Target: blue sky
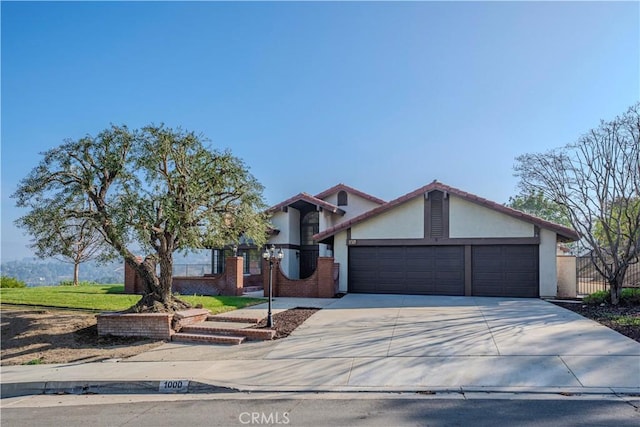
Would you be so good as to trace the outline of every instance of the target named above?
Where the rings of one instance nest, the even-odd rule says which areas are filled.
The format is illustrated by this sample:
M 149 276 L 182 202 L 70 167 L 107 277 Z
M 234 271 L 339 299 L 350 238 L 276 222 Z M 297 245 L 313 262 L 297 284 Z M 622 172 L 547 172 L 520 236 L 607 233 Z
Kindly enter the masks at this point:
M 543 151 L 570 143 L 604 119 L 614 118 L 640 99 L 640 4 L 636 2 L 350 2 L 315 3 L 123 2 L 1 2 L 2 261 L 28 256 L 27 237 L 12 224 L 21 214 L 10 197 L 19 181 L 40 161 L 39 153 L 60 144 L 62 140 L 96 133 L 114 123 L 136 127 L 160 122 L 204 133 L 214 147 L 229 148 L 246 162 L 265 189 L 265 200 L 271 205 L 302 191 L 316 193 L 341 182 L 390 201 L 435 179 L 501 203 L 518 192 L 512 170 L 516 155 Z

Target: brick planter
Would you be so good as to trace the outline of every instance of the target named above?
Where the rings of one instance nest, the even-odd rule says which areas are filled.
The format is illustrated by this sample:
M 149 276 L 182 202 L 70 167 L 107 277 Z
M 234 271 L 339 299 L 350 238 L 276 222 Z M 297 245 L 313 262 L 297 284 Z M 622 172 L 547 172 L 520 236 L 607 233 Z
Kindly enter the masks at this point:
M 173 334 L 185 326 L 204 322 L 211 313 L 207 309 L 190 309 L 177 312 L 173 314 L 167 313 L 104 313 L 97 315 L 97 319 L 98 335 L 131 336 L 138 336 L 159 339 L 170 340 Z
M 170 325 L 174 314 L 164 313 L 104 313 L 97 316 L 98 335 L 131 336 L 136 336 L 170 340 L 173 332 Z

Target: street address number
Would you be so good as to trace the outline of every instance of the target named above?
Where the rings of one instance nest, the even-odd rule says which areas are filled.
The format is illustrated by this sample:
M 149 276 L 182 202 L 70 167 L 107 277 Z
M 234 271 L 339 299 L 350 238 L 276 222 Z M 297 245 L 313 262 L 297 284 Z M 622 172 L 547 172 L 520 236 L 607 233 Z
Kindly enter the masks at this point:
M 162 380 L 159 385 L 159 392 L 164 393 L 186 393 L 188 390 L 189 380 Z

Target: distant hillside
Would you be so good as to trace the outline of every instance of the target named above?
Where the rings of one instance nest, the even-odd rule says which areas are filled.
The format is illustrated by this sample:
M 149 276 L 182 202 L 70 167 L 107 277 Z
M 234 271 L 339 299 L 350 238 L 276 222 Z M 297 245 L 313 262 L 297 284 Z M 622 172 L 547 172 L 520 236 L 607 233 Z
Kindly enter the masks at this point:
M 47 286 L 56 285 L 65 280 L 73 280 L 73 265 L 53 260 L 40 260 L 33 258 L 26 258 L 22 260 L 3 262 L 0 267 L 3 275 L 14 277 L 25 282 L 29 286 Z M 79 276 L 81 281 L 90 281 L 98 283 L 123 283 L 124 279 L 123 272 L 123 263 L 100 264 L 93 262 L 88 262 L 80 265 Z
M 0 266 L 1 275 L 14 277 L 25 282 L 29 286 L 50 286 L 59 284 L 62 280 L 73 280 L 73 265 L 52 259 L 25 258 L 21 260 L 2 262 Z M 80 265 L 79 277 L 81 281 L 89 281 L 99 283 L 124 283 L 124 262 L 114 262 L 106 264 L 101 264 L 91 261 Z M 191 264 L 210 264 L 210 251 L 200 251 L 200 252 L 184 256 L 176 254 L 173 262 L 178 265 Z

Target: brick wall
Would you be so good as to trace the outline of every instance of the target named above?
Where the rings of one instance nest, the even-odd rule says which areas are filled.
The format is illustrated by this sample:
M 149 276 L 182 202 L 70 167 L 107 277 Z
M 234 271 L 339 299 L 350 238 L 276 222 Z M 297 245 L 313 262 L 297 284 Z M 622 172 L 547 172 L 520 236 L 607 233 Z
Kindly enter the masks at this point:
M 250 275 L 244 276 L 244 287 L 263 286 L 263 275 L 261 274 L 254 274 Z
M 224 275 L 208 275 L 201 277 L 173 277 L 172 287 L 172 291 L 181 295 L 213 295 L 211 296 L 221 295 L 226 286 L 225 277 Z
M 225 265 L 225 276 L 226 285 L 222 295 L 237 296 L 242 296 L 244 283 L 243 266 L 243 257 L 227 257 Z
M 225 261 L 225 273 L 218 275 L 211 275 L 191 277 L 173 277 L 172 290 L 182 295 L 218 295 L 241 296 L 243 293 L 243 261 L 242 257 L 228 257 Z M 125 293 L 132 294 L 142 294 L 144 291 L 144 286 L 142 281 L 136 271 L 125 262 Z
M 131 267 L 125 260 L 124 267 L 124 276 L 125 288 L 124 293 L 129 294 L 142 294 L 144 291 L 144 286 L 139 276 L 133 267 Z M 143 261 L 141 257 L 137 257 L 138 264 Z
M 145 313 L 141 314 L 137 313 L 133 314 L 117 313 L 106 313 L 97 315 L 97 319 L 98 335 L 131 336 L 139 336 L 152 338 L 169 340 L 172 334 L 171 323 L 173 315 L 166 313 Z
M 316 270 L 310 277 L 303 279 L 289 279 L 281 270 L 278 263 L 273 265 L 273 296 L 287 297 L 328 298 L 334 297 L 338 290 L 337 272 L 339 271 L 339 264 L 335 263 L 333 258 L 329 257 L 319 257 Z M 265 261 L 263 267 L 263 276 L 264 296 L 268 296 L 269 272 L 269 263 Z

